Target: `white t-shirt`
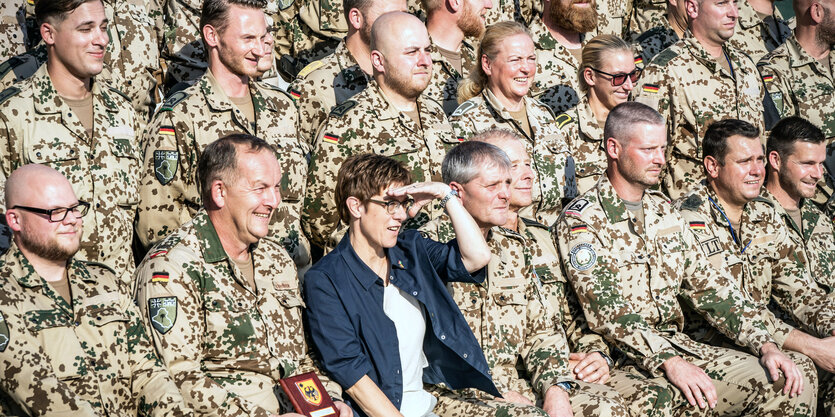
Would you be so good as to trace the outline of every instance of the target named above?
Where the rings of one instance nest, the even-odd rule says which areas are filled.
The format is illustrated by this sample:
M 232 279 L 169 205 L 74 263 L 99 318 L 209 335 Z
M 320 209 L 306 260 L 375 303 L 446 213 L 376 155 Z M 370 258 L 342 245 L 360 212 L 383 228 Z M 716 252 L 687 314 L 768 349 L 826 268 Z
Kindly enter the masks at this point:
M 428 363 L 422 349 L 426 326 L 422 306 L 414 297 L 402 291 L 392 284 L 390 284 L 384 288 L 383 309 L 386 315 L 395 324 L 398 341 L 398 348 L 400 356 L 403 387 L 403 394 L 400 411 L 405 417 L 421 417 L 430 414 L 437 402 L 436 398 L 423 389 L 423 369 Z

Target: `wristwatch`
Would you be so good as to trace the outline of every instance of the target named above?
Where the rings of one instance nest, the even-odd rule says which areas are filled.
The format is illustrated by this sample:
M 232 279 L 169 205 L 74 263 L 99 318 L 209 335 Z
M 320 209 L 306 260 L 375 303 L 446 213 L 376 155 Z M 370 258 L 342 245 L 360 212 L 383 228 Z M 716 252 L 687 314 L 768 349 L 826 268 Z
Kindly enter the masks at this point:
M 607 364 L 610 370 L 613 369 L 614 365 L 614 363 L 610 356 L 601 351 L 596 351 L 596 353 L 599 353 L 603 358 Z
M 554 385 L 562 389 L 567 393 L 569 394 L 571 393 L 573 389 L 573 385 L 569 382 L 565 381 L 557 383 Z
M 450 189 L 446 196 L 443 197 L 439 204 L 442 209 L 444 209 L 449 200 L 454 197 L 458 197 L 458 193 L 455 189 Z

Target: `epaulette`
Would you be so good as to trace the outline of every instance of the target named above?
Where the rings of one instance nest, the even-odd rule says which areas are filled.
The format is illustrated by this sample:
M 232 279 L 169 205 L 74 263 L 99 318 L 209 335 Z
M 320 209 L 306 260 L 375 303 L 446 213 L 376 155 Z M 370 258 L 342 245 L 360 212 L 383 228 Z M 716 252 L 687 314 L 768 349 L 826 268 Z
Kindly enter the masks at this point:
M 449 117 L 459 117 L 471 110 L 477 107 L 477 104 L 471 99 L 459 105 L 456 109 Z
M 21 90 L 15 86 L 11 86 L 0 92 L 0 104 L 4 103 L 5 101 L 21 92 Z
M 756 197 L 751 201 L 765 203 L 772 207 L 774 207 L 774 202 L 767 198 L 761 195 L 760 195 Z
M 282 92 L 286 94 L 286 91 L 272 84 L 262 81 L 258 81 L 257 83 L 258 85 L 270 90 L 278 91 Z
M 357 101 L 353 100 L 348 100 L 338 105 L 333 107 L 330 112 L 330 116 L 341 117 L 345 114 L 352 108 L 357 105 Z
M 558 116 L 556 116 L 555 121 L 557 125 L 557 127 L 561 129 L 561 128 L 567 124 L 572 122 L 573 118 L 569 115 L 566 113 L 562 113 Z
M 662 51 L 652 60 L 650 64 L 658 66 L 664 66 L 670 61 L 679 55 L 676 48 L 672 47 L 668 47 Z
M 188 97 L 189 95 L 185 90 L 181 90 L 174 93 L 167 97 L 163 103 L 162 108 L 161 106 L 160 111 L 172 111 L 174 106 L 175 106 L 182 101 Z
M 148 259 L 152 259 L 157 257 L 166 255 L 170 249 L 177 245 L 182 239 L 182 235 L 178 233 L 172 233 L 152 247 L 147 256 Z
M 88 260 L 79 260 L 86 266 L 88 266 L 99 267 L 108 271 L 114 274 L 115 276 L 116 272 L 113 268 L 109 266 L 102 263 Z
M 304 78 L 311 73 L 322 66 L 323 64 L 322 60 L 319 60 L 312 62 L 307 65 L 297 74 L 297 78 Z
M 680 203 L 680 210 L 698 211 L 698 210 L 702 203 L 702 199 L 698 195 L 694 194 L 688 197 Z
M 654 36 L 667 30 L 661 26 L 657 26 L 648 30 L 636 38 L 635 39 L 635 43 L 641 43 Z
M 1 64 L 0 65 L 0 78 L 4 77 L 11 71 L 16 67 L 26 62 L 22 58 L 15 56 L 10 58 Z
M 543 229 L 550 230 L 550 227 L 539 222 L 533 219 L 525 218 L 524 217 L 520 217 L 520 218 L 526 226 L 531 227 L 541 228 Z
M 564 211 L 565 215 L 569 215 L 579 217 L 581 217 L 582 213 L 591 205 L 590 201 L 583 197 L 579 197 L 574 200 L 566 207 Z
M 124 93 L 118 89 L 112 86 L 109 86 L 108 84 L 108 89 L 113 92 L 117 94 L 122 97 L 130 103 L 131 101 L 130 97 L 129 97 Z

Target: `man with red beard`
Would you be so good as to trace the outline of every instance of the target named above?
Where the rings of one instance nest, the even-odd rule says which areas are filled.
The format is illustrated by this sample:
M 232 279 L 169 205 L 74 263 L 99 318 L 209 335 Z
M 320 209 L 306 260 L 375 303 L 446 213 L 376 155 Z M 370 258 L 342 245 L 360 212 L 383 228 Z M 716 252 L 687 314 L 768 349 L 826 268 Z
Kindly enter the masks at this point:
M 432 74 L 429 37 L 423 22 L 414 16 L 403 12 L 392 12 L 379 17 L 371 28 L 371 61 L 373 68 L 373 79 L 363 91 L 330 111 L 328 118 L 320 128 L 315 141 L 303 212 L 303 228 L 313 243 L 323 248 L 335 248 L 348 226 L 339 221 L 334 193 L 338 169 L 350 155 L 369 152 L 392 157 L 406 165 L 416 182 L 441 180 L 441 161 L 448 149 L 458 142 L 439 104 L 421 94 L 429 85 Z M 442 212 L 441 207 L 437 204 L 406 222 L 405 228 L 416 228 Z
M 445 114 L 449 115 L 458 107 L 457 94 L 457 87 L 460 80 L 468 75 L 476 61 L 476 46 L 465 40 L 465 38 L 480 39 L 485 31 L 485 15 L 492 6 L 492 0 L 420 0 L 427 13 L 426 24 L 431 43 L 430 52 L 434 69 L 431 81 L 424 94 L 428 97 L 442 104 Z
M 578 93 L 580 89 L 578 77 L 582 48 L 589 32 L 595 31 L 598 17 L 594 0 L 544 0 L 542 15 L 534 18 L 529 26 L 537 51 L 537 75 L 530 91 L 533 96 L 548 105 L 557 115 L 577 105 L 579 101 Z

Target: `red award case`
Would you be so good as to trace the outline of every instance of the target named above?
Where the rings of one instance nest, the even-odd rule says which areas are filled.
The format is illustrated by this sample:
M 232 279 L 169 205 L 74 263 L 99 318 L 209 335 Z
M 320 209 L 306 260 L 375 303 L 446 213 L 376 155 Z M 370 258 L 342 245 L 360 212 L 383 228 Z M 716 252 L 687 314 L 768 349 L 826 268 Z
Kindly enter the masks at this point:
M 314 372 L 306 373 L 279 380 L 280 385 L 291 401 L 297 413 L 310 417 L 324 417 L 331 416 L 338 417 L 339 415 L 333 402 L 317 376 Z

